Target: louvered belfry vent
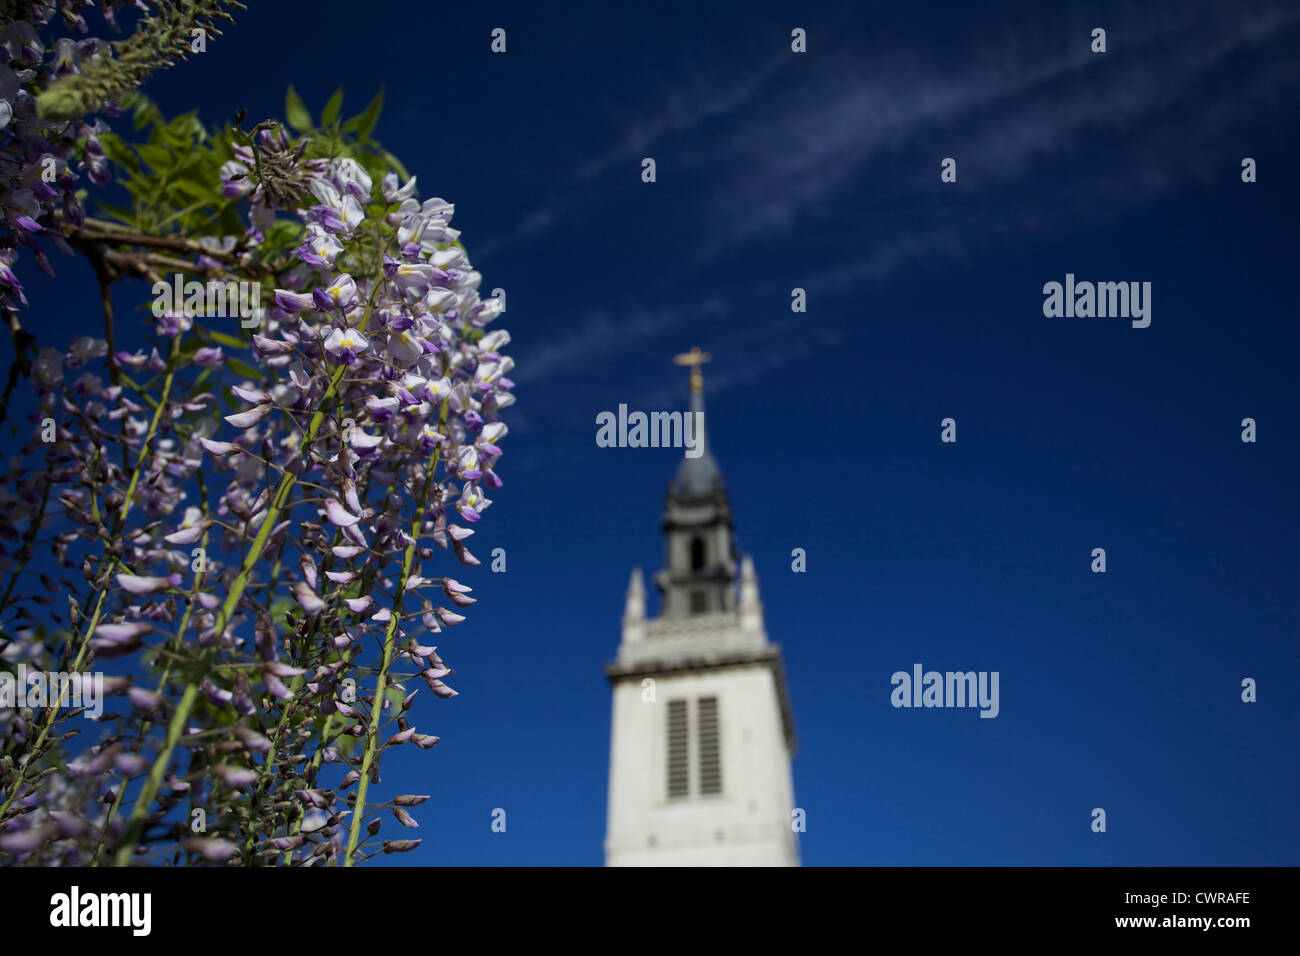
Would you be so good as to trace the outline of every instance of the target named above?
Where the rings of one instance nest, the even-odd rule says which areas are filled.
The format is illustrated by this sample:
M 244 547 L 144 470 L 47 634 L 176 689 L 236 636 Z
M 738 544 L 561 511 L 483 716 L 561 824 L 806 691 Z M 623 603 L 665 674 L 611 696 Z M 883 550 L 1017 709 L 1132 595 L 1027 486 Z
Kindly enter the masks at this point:
M 678 700 L 668 701 L 667 752 L 667 790 L 669 798 L 686 797 L 689 793 L 689 747 L 687 700 Z
M 716 697 L 705 697 L 698 700 L 699 763 L 700 792 L 705 795 L 722 793 L 722 786 L 718 708 Z

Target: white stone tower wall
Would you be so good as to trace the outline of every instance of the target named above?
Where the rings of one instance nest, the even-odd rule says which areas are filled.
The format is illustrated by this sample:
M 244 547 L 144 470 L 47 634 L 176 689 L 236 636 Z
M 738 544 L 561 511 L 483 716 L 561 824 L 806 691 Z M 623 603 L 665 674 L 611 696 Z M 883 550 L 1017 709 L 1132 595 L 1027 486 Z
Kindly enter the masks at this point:
M 606 865 L 729 866 L 789 866 L 798 864 L 796 837 L 790 824 L 793 801 L 789 754 L 772 668 L 763 662 L 714 670 L 655 676 L 655 702 L 644 701 L 641 681 L 632 677 L 619 681 L 614 688 L 608 832 L 606 843 Z M 698 794 L 698 731 L 695 723 L 697 699 L 712 696 L 718 699 L 722 773 L 722 794 Z M 691 790 L 689 797 L 667 797 L 667 702 L 675 698 L 687 698 L 691 744 L 689 750 Z

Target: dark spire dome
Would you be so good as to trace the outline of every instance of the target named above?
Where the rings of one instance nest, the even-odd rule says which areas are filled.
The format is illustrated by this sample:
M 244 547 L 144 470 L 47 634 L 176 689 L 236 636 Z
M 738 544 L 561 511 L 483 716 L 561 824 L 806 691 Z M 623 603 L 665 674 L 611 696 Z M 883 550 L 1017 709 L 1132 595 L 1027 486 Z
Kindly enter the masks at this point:
M 695 458 L 683 457 L 670 487 L 670 493 L 676 495 L 704 495 L 723 489 L 723 479 L 717 462 L 708 445 L 703 392 L 695 390 L 693 380 L 690 405 L 693 421 L 702 423 L 697 441 L 703 449 L 702 454 Z

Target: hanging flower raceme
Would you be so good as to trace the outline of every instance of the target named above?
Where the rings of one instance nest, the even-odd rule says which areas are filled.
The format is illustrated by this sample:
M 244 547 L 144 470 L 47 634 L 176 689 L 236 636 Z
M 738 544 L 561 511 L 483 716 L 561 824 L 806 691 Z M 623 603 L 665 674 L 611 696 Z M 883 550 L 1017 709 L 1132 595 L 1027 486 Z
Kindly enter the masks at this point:
M 417 825 L 407 805 L 372 801 L 380 760 L 394 746 L 434 747 L 439 738 L 414 726 L 421 694 L 450 700 L 452 670 L 423 636 L 466 623 L 473 587 L 445 574 L 440 565 L 478 566 L 467 540 L 491 503 L 508 428 L 500 416 L 514 402 L 508 332 L 488 328 L 502 312 L 497 299 L 479 297 L 481 279 L 460 243 L 450 202 L 418 198 L 416 180 L 381 166 L 374 150 L 325 158 L 275 124 L 263 124 L 212 165 L 211 193 L 246 209 L 244 234 L 203 236 L 194 267 L 259 281 L 262 320 L 241 339 L 197 316 L 164 315 L 148 324 L 157 344 L 130 353 L 88 336 L 38 355 L 31 373 L 37 401 L 27 467 L 14 471 L 0 496 L 0 570 L 22 575 L 32 549 L 45 546 L 62 568 L 81 571 L 81 594 L 69 583 L 65 631 L 51 651 L 33 631 L 0 631 L 0 656 L 82 673 L 105 664 L 122 700 L 102 738 L 73 763 L 64 801 L 86 824 L 75 836 L 54 815 L 22 812 L 43 794 L 42 748 L 67 713 L 56 710 L 6 728 L 10 770 L 0 761 L 0 855 L 40 859 L 39 837 L 55 841 L 44 860 L 125 862 L 187 808 L 202 807 L 220 830 L 168 847 L 196 863 L 350 864 L 375 853 L 407 851 L 419 841 L 379 839 L 375 810 L 387 808 L 404 828 Z M 22 284 L 0 251 L 0 296 L 22 297 Z M 77 50 L 57 49 L 58 70 L 76 69 Z M 12 207 L 27 218 L 33 199 L 22 194 Z

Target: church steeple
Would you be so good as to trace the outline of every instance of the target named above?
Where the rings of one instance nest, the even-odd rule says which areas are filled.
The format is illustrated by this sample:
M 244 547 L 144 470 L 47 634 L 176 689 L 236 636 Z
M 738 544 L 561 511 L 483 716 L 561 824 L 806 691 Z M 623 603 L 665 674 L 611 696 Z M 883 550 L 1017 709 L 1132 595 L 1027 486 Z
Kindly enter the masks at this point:
M 665 536 L 666 566 L 653 577 L 662 600 L 659 616 L 648 616 L 641 572 L 634 570 L 627 586 L 618 655 L 604 669 L 613 689 L 606 859 L 607 865 L 730 866 L 799 865 L 798 839 L 791 824 L 795 808 L 790 763 L 797 743 L 779 646 L 768 640 L 753 560 L 740 561 L 734 544 L 731 507 L 721 474 L 701 431 L 702 446 L 688 439 L 688 452 L 668 486 L 662 528 Z M 702 363 L 709 357 L 694 348 L 676 361 L 691 368 L 691 411 L 704 415 Z
M 731 508 L 720 470 L 708 444 L 701 365 L 711 357 L 697 348 L 675 358 L 674 363 L 691 367 L 691 390 L 690 405 L 693 421 L 700 423 L 697 438 L 699 454 L 682 460 L 668 488 L 661 528 L 665 535 L 666 566 L 653 579 L 661 598 L 661 617 L 674 618 L 733 610 L 736 602 L 737 559 Z

